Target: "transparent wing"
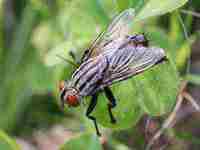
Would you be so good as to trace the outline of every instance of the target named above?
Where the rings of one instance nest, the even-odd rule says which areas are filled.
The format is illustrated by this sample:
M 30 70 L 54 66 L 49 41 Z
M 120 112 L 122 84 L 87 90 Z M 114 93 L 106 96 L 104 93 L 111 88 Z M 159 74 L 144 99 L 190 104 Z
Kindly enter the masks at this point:
M 136 75 L 161 62 L 164 60 L 166 60 L 166 57 L 163 49 L 154 47 L 145 47 L 141 46 L 135 47 L 136 46 L 127 45 L 127 46 L 120 50 L 114 55 L 110 57 L 109 64 L 110 64 L 109 69 L 103 81 L 102 85 L 103 87 L 106 86 L 113 84 L 115 82 L 119 81 L 124 80 L 132 76 Z
M 117 16 L 116 16 L 108 27 L 107 30 L 100 34 L 97 38 L 92 44 L 85 52 L 85 53 L 82 58 L 82 61 L 84 61 L 91 57 L 94 57 L 105 51 L 109 49 L 117 49 L 121 43 L 123 43 L 127 36 L 131 28 L 131 23 L 133 20 L 135 13 L 134 14 L 134 9 L 130 8 L 122 12 Z

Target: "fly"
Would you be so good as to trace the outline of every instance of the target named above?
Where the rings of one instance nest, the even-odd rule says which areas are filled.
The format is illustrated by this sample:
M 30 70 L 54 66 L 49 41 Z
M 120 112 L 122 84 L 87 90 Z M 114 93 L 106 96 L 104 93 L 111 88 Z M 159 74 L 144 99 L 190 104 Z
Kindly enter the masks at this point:
M 131 28 L 130 25 L 133 20 L 134 16 L 134 10 L 131 8 L 124 11 L 114 18 L 110 25 L 108 27 L 106 31 L 102 32 L 86 51 L 82 57 L 79 67 L 75 71 L 72 76 L 70 81 L 62 83 L 60 87 L 61 91 L 60 95 L 61 99 L 62 106 L 64 109 L 64 103 L 74 107 L 79 106 L 81 102 L 85 96 L 91 96 L 91 100 L 86 112 L 86 116 L 93 121 L 96 131 L 97 135 L 101 135 L 98 128 L 96 118 L 93 116 L 91 114 L 95 107 L 97 103 L 99 92 L 102 91 L 104 92 L 108 100 L 108 110 L 111 122 L 112 123 L 116 123 L 116 119 L 112 113 L 112 109 L 116 106 L 116 99 L 113 94 L 109 86 L 117 82 L 122 81 L 140 73 L 162 62 L 167 59 L 164 50 L 160 48 L 154 47 L 150 47 L 147 40 L 143 34 L 129 35 L 129 32 Z

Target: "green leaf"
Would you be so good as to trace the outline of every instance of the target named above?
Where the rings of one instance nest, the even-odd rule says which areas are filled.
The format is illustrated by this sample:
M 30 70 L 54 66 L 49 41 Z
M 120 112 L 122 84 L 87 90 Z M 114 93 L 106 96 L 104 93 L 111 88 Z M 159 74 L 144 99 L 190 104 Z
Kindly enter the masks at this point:
M 111 127 L 114 129 L 120 129 L 129 128 L 136 124 L 139 119 L 143 113 L 143 112 L 138 104 L 137 99 L 141 99 L 140 98 L 138 95 L 131 82 L 131 79 L 128 80 L 124 81 L 113 85 L 111 86 L 113 93 L 116 98 L 117 102 L 116 101 L 117 105 L 116 107 L 112 109 L 112 111 L 117 121 L 117 123 L 116 124 L 112 124 L 110 121 L 110 116 L 109 118 L 107 103 L 108 105 L 108 100 L 105 96 L 104 94 L 101 94 L 98 101 L 97 107 L 95 110 L 94 115 L 99 123 L 106 127 Z
M 136 21 L 141 20 L 143 20 L 149 17 L 160 15 L 162 15 L 166 13 L 170 12 L 184 5 L 187 1 L 188 0 L 149 0 L 146 4 L 141 10 L 138 15 L 137 15 L 135 19 Z
M 20 116 L 24 109 L 24 108 L 29 101 L 28 97 L 31 95 L 31 91 L 28 85 L 27 85 L 29 80 L 26 71 L 24 70 L 25 66 L 28 66 L 33 56 L 27 57 L 27 53 L 32 51 L 28 45 L 29 45 L 30 40 L 34 26 L 37 22 L 37 16 L 30 5 L 27 3 L 26 7 L 23 9 L 23 13 L 17 24 L 14 29 L 16 31 L 11 35 L 12 43 L 9 43 L 11 48 L 3 50 L 5 53 L 1 65 L 1 75 L 0 95 L 1 97 L 0 108 L 3 113 L 0 113 L 0 128 L 1 128 L 7 131 L 12 131 L 15 127 Z M 23 61 L 27 58 L 29 61 Z
M 1 130 L 0 131 L 0 149 L 3 150 L 20 150 L 19 144 L 18 146 L 17 143 L 9 137 Z
M 65 143 L 61 148 L 61 150 L 81 150 L 79 149 L 88 150 L 102 150 L 102 148 L 100 142 L 98 138 L 95 134 L 82 134 L 81 136 L 75 137 Z
M 158 116 L 171 111 L 171 110 L 175 103 L 179 85 L 180 83 L 178 74 L 174 64 L 169 60 L 168 62 L 165 62 L 154 67 L 140 75 L 134 78 L 135 91 L 140 94 L 139 95 L 140 99 L 138 98 L 136 99 L 139 103 L 142 109 L 149 114 L 153 116 Z
M 9 43 L 12 47 L 8 50 L 6 51 L 7 55 L 6 59 L 4 60 L 5 62 L 5 66 L 4 66 L 6 71 L 5 71 L 7 79 L 9 77 L 13 78 L 13 73 L 16 73 L 17 69 L 21 67 L 19 62 L 23 60 L 24 53 L 25 54 L 27 50 L 25 47 L 28 45 L 26 45 L 31 35 L 31 32 L 33 28 L 33 26 L 37 18 L 35 13 L 33 13 L 33 11 L 30 5 L 27 5 L 24 9 L 23 17 L 22 18 L 21 22 L 17 25 L 15 35 L 14 33 L 13 39 L 13 43 Z

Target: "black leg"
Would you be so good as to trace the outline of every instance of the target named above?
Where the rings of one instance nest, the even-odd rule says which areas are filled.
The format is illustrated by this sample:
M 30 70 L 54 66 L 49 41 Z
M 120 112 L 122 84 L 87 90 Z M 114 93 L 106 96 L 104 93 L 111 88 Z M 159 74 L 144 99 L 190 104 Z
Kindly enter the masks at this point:
M 73 52 L 75 51 L 70 50 L 69 53 L 70 57 L 71 56 L 73 60 L 76 64 L 80 65 L 80 62 L 76 56 L 77 55 Z
M 86 115 L 88 118 L 92 120 L 95 126 L 97 135 L 100 136 L 101 136 L 101 135 L 98 128 L 96 120 L 96 118 L 90 115 L 95 107 L 97 103 L 98 94 L 97 93 L 93 95 L 91 101 L 87 110 Z
M 111 123 L 116 123 L 116 120 L 112 113 L 112 107 L 113 109 L 116 105 L 116 100 L 110 88 L 109 87 L 105 87 L 104 89 L 106 97 L 107 97 L 109 101 L 108 106 L 108 110 L 111 121 Z

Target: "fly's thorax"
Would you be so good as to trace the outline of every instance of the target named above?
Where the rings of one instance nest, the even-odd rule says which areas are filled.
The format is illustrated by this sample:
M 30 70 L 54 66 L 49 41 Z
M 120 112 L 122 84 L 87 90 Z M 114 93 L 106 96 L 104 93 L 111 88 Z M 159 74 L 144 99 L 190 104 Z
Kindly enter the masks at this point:
M 80 105 L 81 101 L 81 98 L 79 90 L 78 91 L 75 87 L 69 86 L 71 85 L 69 81 L 68 84 L 66 81 L 65 83 L 61 83 L 61 85 L 63 85 L 62 89 L 60 85 L 61 92 L 60 96 L 62 104 L 62 105 L 67 104 L 68 104 L 68 106 L 76 107 Z
M 108 62 L 107 57 L 104 56 L 104 55 L 100 55 L 94 58 L 91 58 L 82 64 L 81 65 L 73 74 L 71 80 L 70 86 L 73 87 L 75 87 L 79 92 L 79 93 L 82 97 L 86 96 L 90 96 L 93 93 L 99 89 L 101 82 L 108 67 Z

